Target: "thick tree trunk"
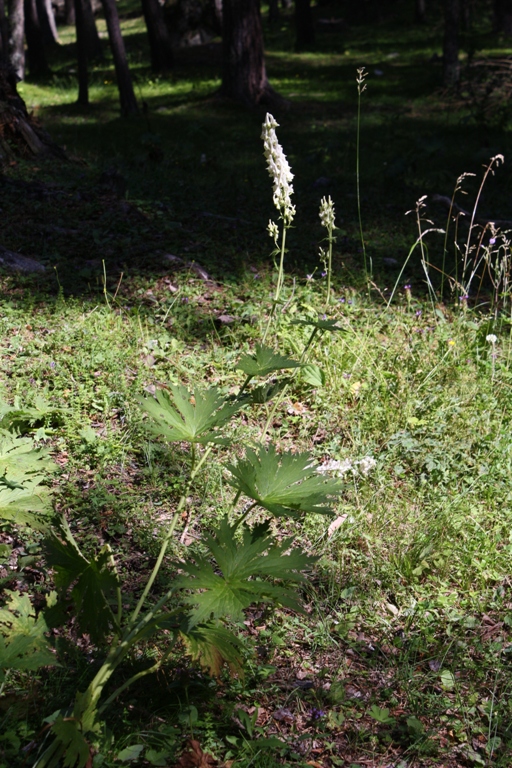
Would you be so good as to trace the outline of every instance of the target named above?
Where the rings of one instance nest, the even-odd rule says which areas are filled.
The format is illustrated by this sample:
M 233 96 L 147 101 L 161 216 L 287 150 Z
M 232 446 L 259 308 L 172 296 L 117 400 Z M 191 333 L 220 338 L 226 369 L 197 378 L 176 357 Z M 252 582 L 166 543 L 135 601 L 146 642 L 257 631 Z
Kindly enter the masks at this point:
M 114 60 L 116 75 L 120 98 L 121 110 L 122 115 L 126 116 L 133 115 L 138 113 L 138 107 L 133 88 L 131 74 L 128 66 L 123 38 L 122 37 L 117 9 L 115 0 L 102 0 L 102 4 L 106 20 L 110 43 Z
M 415 19 L 417 23 L 422 24 L 426 23 L 426 0 L 416 0 L 415 5 Z
M 9 57 L 12 68 L 19 79 L 23 80 L 25 76 L 25 60 L 24 37 L 25 20 L 24 7 L 24 0 L 10 0 L 9 9 L 9 24 L 10 28 L 9 49 Z
M 85 106 L 89 105 L 88 76 L 88 68 L 87 41 L 85 32 L 84 11 L 85 0 L 74 0 L 76 27 L 77 49 L 78 77 L 78 104 Z
M 5 63 L 8 59 L 8 42 L 9 38 L 8 29 L 8 24 L 5 12 L 5 5 L 4 0 L 0 0 L 0 61 Z
M 27 56 L 29 72 L 32 77 L 43 76 L 49 74 L 50 70 L 47 60 L 43 34 L 36 0 L 25 0 L 25 30 L 27 45 Z
M 315 31 L 311 6 L 311 0 L 295 0 L 295 17 L 296 37 L 295 50 L 302 50 L 313 44 L 315 39 Z
M 278 0 L 269 0 L 268 20 L 271 24 L 279 20 L 280 16 L 279 8 L 279 4 Z
M 221 94 L 250 106 L 267 101 L 279 101 L 280 97 L 274 92 L 268 82 L 265 65 L 259 0 L 223 0 L 223 62 Z
M 45 45 L 57 45 L 60 43 L 55 20 L 55 16 L 51 0 L 36 0 L 36 4 Z
M 75 7 L 74 0 L 65 0 L 65 24 L 68 26 L 74 26 L 76 22 Z
M 512 0 L 494 0 L 494 28 L 496 32 L 501 33 L 507 36 L 512 36 Z
M 142 0 L 142 6 L 148 34 L 150 48 L 151 62 L 152 69 L 157 72 L 164 72 L 170 70 L 173 66 L 174 62 L 170 39 L 167 27 L 161 6 L 159 0 Z
M 0 66 L 0 153 L 2 160 L 9 159 L 18 155 L 31 156 L 43 153 L 51 154 L 62 158 L 66 157 L 63 152 L 28 114 L 24 102 L 18 94 L 16 88 L 16 76 L 8 64 Z
M 443 82 L 446 87 L 451 88 L 458 86 L 460 76 L 460 68 L 458 56 L 459 50 L 459 46 L 460 0 L 445 0 L 445 25 L 443 47 Z
M 84 32 L 86 40 L 86 44 L 88 60 L 103 59 L 102 43 L 96 26 L 91 0 L 84 0 L 83 4 L 84 22 Z

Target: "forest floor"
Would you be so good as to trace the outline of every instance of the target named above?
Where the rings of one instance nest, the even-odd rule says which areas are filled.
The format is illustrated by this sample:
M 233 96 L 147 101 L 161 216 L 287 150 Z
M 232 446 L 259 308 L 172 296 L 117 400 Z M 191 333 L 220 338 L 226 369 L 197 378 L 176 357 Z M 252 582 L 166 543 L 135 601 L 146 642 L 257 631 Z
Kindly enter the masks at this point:
M 268 403 L 248 410 L 233 426 L 232 446 L 216 448 L 193 496 L 194 519 L 185 519 L 169 554 L 183 561 L 228 508 L 225 464 L 261 434 L 261 424 L 271 415 L 269 435 L 281 450 L 309 451 L 318 462 L 341 462 L 343 490 L 333 517 L 311 516 L 277 526 L 318 559 L 300 590 L 305 610 L 249 608 L 238 630 L 244 639 L 245 675 L 212 678 L 178 652 L 158 673 L 123 692 L 111 709 L 93 765 L 276 767 L 280 765 L 398 768 L 510 765 L 512 752 L 511 334 L 509 237 L 484 227 L 487 220 L 510 219 L 510 106 L 497 85 L 488 98 L 468 66 L 464 88 L 454 97 L 440 88 L 441 23 L 415 28 L 404 15 L 365 26 L 339 24 L 337 7 L 318 6 L 318 40 L 312 52 L 294 53 L 291 18 L 266 31 L 268 76 L 291 105 L 278 116 L 278 136 L 293 169 L 297 217 L 287 239 L 283 314 L 271 338 L 275 350 L 292 357 L 305 344 L 305 329 L 291 321 L 331 316 L 342 332 L 322 335 L 311 353 L 310 365 L 285 393 L 275 414 Z M 228 394 L 241 384 L 236 362 L 262 339 L 276 282 L 267 223 L 276 216 L 260 138 L 264 110 L 248 111 L 219 99 L 218 42 L 178 53 L 176 70 L 167 78 L 149 73 L 142 19 L 123 6 L 127 47 L 144 113 L 130 121 L 119 118 L 110 59 L 93 68 L 90 109 L 76 106 L 72 31 L 64 28 L 49 81 L 21 83 L 21 95 L 68 154 L 69 162 L 22 159 L 1 170 L 1 245 L 42 262 L 44 275 L 1 275 L 0 339 L 1 425 L 10 404 L 27 414 L 15 422 L 18 431 L 50 449 L 59 471 L 52 481 L 55 510 L 65 515 L 85 554 L 109 543 L 128 592 L 138 593 L 184 485 L 185 452 L 166 448 L 147 433 L 139 399 L 178 382 L 192 389 L 214 384 Z M 10 674 L 1 690 L 0 766 L 27 766 L 43 733 L 41 718 L 64 706 L 87 684 L 101 651 L 71 622 L 53 636 L 62 666 Z M 31 595 L 36 606 L 54 586 L 41 555 L 41 535 L 5 522 L 0 547 L 2 586 Z M 486 181 L 477 212 L 478 228 L 451 221 L 437 195 L 450 198 L 460 174 L 467 173 L 458 203 L 471 212 L 487 162 L 498 153 L 506 157 Z M 317 209 L 324 194 L 337 206 L 331 301 L 326 305 L 327 281 L 318 248 L 325 243 Z M 368 76 L 361 103 L 360 202 L 365 248 L 360 239 L 356 180 L 357 68 L 365 66 Z M 507 42 L 489 34 L 485 18 L 473 37 L 477 60 L 508 55 Z M 120 683 L 162 653 L 162 642 L 150 641 L 118 671 Z M 188 737 L 200 743 L 201 753 L 182 755 Z M 413 249 L 419 228 L 446 229 L 448 234 L 432 231 Z M 405 217 L 424 194 L 427 209 Z

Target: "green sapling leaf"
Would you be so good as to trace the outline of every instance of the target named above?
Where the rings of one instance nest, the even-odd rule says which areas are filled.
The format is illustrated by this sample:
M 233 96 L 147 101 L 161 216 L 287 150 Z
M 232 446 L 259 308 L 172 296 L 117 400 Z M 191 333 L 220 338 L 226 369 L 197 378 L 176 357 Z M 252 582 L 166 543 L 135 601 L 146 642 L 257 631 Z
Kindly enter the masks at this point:
M 5 590 L 8 598 L 5 606 L 0 609 L 0 682 L 3 682 L 6 669 L 29 670 L 35 670 L 42 666 L 53 666 L 57 664 L 55 656 L 51 653 L 49 644 L 45 635 L 49 630 L 44 618 L 41 614 L 37 615 L 28 596 L 15 591 Z
M 43 530 L 51 513 L 50 493 L 49 489 L 41 486 L 48 472 L 55 471 L 57 467 L 49 456 L 46 449 L 35 448 L 32 438 L 19 438 L 4 432 L 0 437 L 0 518 L 13 521 L 21 525 L 27 525 Z
M 266 376 L 275 371 L 294 368 L 301 367 L 301 363 L 290 358 L 274 352 L 271 348 L 257 344 L 256 350 L 254 355 L 247 355 L 241 358 L 235 368 L 241 370 L 249 376 L 253 377 L 258 376 Z
M 203 392 L 195 389 L 193 395 L 183 385 L 169 385 L 170 394 L 162 389 L 156 393 L 156 399 L 143 399 L 139 401 L 144 409 L 153 419 L 152 431 L 156 434 L 163 436 L 169 442 L 184 442 L 206 444 L 210 442 L 224 444 L 230 442 L 219 436 L 214 430 L 228 422 L 237 411 L 247 403 L 242 401 L 229 403 L 215 386 Z
M 244 646 L 241 640 L 218 621 L 191 627 L 190 629 L 182 628 L 180 636 L 193 660 L 199 662 L 202 667 L 208 671 L 210 675 L 218 677 L 226 663 L 233 674 L 238 674 L 242 672 L 242 650 Z
M 110 567 L 111 553 L 109 547 L 104 547 L 91 560 L 87 560 L 80 551 L 65 521 L 62 521 L 58 533 L 54 532 L 45 540 L 44 547 L 48 565 L 54 569 L 55 584 L 61 593 L 66 591 L 71 587 L 71 597 L 75 607 L 79 628 L 90 635 L 93 642 L 100 642 L 109 632 L 116 623 L 110 606 L 109 595 L 118 585 L 117 577 Z
M 278 455 L 274 446 L 270 445 L 267 450 L 263 445 L 257 451 L 247 449 L 245 458 L 240 460 L 234 465 L 226 465 L 231 475 L 227 481 L 239 491 L 256 502 L 276 516 L 296 516 L 307 513 L 331 514 L 332 510 L 329 505 L 332 498 L 340 494 L 341 487 L 335 479 L 326 479 L 318 474 L 314 461 L 308 453 L 295 454 L 288 451 Z
M 205 542 L 209 552 L 208 556 L 196 555 L 194 564 L 187 562 L 183 567 L 186 574 L 177 580 L 177 588 L 194 592 L 183 594 L 182 599 L 193 608 L 190 617 L 190 627 L 216 619 L 242 620 L 243 610 L 253 603 L 270 602 L 301 610 L 295 592 L 282 584 L 275 584 L 265 579 L 277 579 L 289 582 L 300 582 L 305 580 L 300 571 L 317 560 L 296 549 L 291 549 L 292 538 L 277 544 L 269 532 L 267 526 L 259 526 L 252 530 L 244 525 L 242 542 L 236 541 L 237 524 L 231 525 L 225 517 L 213 536 L 207 536 Z
M 309 384 L 315 388 L 319 388 L 324 386 L 326 381 L 324 373 L 320 367 L 314 364 L 308 364 L 302 369 L 301 374 L 302 379 Z

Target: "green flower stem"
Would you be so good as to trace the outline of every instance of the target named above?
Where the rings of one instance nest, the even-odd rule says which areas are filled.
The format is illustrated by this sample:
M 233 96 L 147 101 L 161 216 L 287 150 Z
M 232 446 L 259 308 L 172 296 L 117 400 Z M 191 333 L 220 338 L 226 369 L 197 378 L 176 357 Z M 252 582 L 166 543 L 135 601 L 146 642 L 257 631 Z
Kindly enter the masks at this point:
M 272 408 L 262 431 L 260 438 L 260 442 L 263 441 L 277 410 L 277 409 L 283 400 L 290 383 L 288 383 L 283 387 Z M 312 332 L 308 341 L 305 346 L 299 361 L 303 365 L 307 353 L 319 329 L 315 327 Z M 300 368 L 296 368 L 290 376 L 290 380 L 296 375 Z
M 175 646 L 176 638 L 174 638 L 174 642 L 170 644 L 169 648 L 155 664 L 148 668 L 137 673 L 127 680 L 110 695 L 98 710 L 98 714 L 101 715 L 118 696 L 135 682 L 139 679 L 155 672 L 160 668 L 167 659 Z
M 240 517 L 236 522 L 233 529 L 233 532 L 237 530 L 237 529 L 245 520 L 251 511 L 257 506 L 258 506 L 259 502 L 255 501 L 248 508 Z
M 367 256 L 362 224 L 360 185 L 360 138 L 361 116 L 361 97 L 363 92 L 366 88 L 365 80 L 366 74 L 363 68 L 358 71 L 357 83 L 358 87 L 357 125 L 356 144 L 356 175 L 357 203 L 359 227 L 360 237 L 363 254 L 365 276 L 367 280 L 371 279 L 373 270 L 371 258 L 369 264 L 369 273 L 367 267 Z
M 177 509 L 163 542 L 155 565 L 136 607 L 130 619 L 129 627 L 133 625 L 143 606 L 153 584 L 158 574 L 181 513 L 186 503 L 189 491 L 198 472 L 211 451 L 211 446 L 207 447 L 197 465 L 195 465 L 195 447 L 192 443 L 192 463 L 190 477 L 185 490 L 179 501 Z
M 284 280 L 284 261 L 287 226 L 283 223 L 280 260 L 275 295 L 274 296 L 273 302 L 265 331 L 262 340 L 262 344 L 264 344 L 268 335 L 274 314 L 276 310 Z
M 237 397 L 240 397 L 247 387 L 251 380 L 252 380 L 253 376 L 249 374 L 246 378 L 241 387 L 238 393 Z
M 327 278 L 326 304 L 326 310 L 330 304 L 331 286 L 332 262 L 332 252 L 334 239 L 332 235 L 332 230 L 333 229 L 329 230 L 328 239 L 329 244 L 328 253 Z
M 104 687 L 116 669 L 139 638 L 139 636 L 170 597 L 174 591 L 173 586 L 138 623 L 135 627 L 128 632 L 120 643 L 111 649 L 105 661 L 89 685 L 84 694 L 78 694 L 73 713 L 74 717 L 82 722 L 84 730 L 90 730 L 83 722 L 86 716 L 90 721 L 90 727 L 92 727 L 97 711 L 97 704 L 101 696 Z M 102 711 L 107 706 L 103 705 Z

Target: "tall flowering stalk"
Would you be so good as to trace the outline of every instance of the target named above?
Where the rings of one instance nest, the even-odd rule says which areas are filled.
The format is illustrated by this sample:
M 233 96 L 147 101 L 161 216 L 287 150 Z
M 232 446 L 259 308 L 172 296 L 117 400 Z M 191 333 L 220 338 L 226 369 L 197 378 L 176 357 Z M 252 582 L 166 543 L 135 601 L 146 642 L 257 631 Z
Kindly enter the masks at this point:
M 274 221 L 270 220 L 268 226 L 268 231 L 276 246 L 276 253 L 280 253 L 280 258 L 277 282 L 271 313 L 263 339 L 263 343 L 268 333 L 271 321 L 279 299 L 284 279 L 284 259 L 287 229 L 292 225 L 296 210 L 291 201 L 293 190 L 292 182 L 293 176 L 288 162 L 280 144 L 279 144 L 275 130 L 278 124 L 274 117 L 269 113 L 267 113 L 263 124 L 261 137 L 264 143 L 264 154 L 267 161 L 268 172 L 273 181 L 273 198 L 274 204 L 279 213 L 279 218 L 282 222 L 281 244 L 279 247 L 279 227 Z
M 335 215 L 334 204 L 330 196 L 326 199 L 325 195 L 321 200 L 319 214 L 321 225 L 326 228 L 328 245 L 327 253 L 322 247 L 320 250 L 320 256 L 324 263 L 327 276 L 326 309 L 330 302 L 331 286 L 332 264 L 332 248 L 336 238 L 332 236 L 335 228 Z
M 363 253 L 365 275 L 367 279 L 372 276 L 372 262 L 371 257 L 369 263 L 369 274 L 367 267 L 367 261 L 366 248 L 362 225 L 360 186 L 360 137 L 361 115 L 361 97 L 367 86 L 366 80 L 367 74 L 364 67 L 357 69 L 357 76 L 356 80 L 358 92 L 357 123 L 356 152 L 356 170 L 357 200 L 358 214 L 361 244 Z

